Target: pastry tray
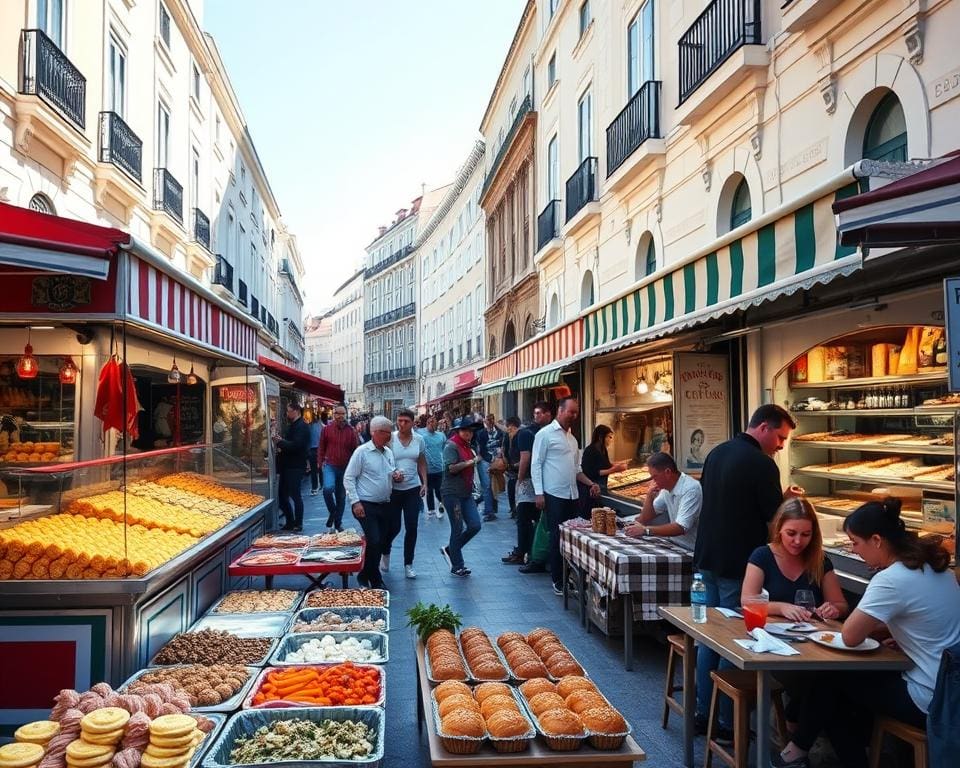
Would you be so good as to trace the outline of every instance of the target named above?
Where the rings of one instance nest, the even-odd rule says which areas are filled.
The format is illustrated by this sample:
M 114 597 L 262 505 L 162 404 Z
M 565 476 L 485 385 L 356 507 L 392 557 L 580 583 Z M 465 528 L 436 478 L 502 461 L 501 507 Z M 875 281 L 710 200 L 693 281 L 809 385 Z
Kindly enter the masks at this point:
M 473 754 L 479 751 L 488 738 L 489 734 L 485 729 L 485 735 L 480 737 L 444 735 L 441 730 L 441 720 L 437 703 L 431 694 L 432 711 L 435 731 L 443 746 L 446 751 L 455 754 Z
M 587 741 L 589 734 L 585 728 L 582 735 L 577 736 L 567 735 L 555 735 L 547 734 L 542 728 L 537 718 L 529 708 L 527 701 L 521 696 L 521 704 L 525 713 L 534 725 L 537 733 L 542 739 L 549 749 L 555 751 L 574 751 L 580 749 L 583 744 Z
M 385 633 L 379 632 L 310 632 L 288 634 L 281 638 L 270 659 L 269 663 L 273 666 L 298 666 L 342 663 L 349 660 L 345 658 L 329 659 L 314 661 L 284 661 L 285 656 L 290 652 L 298 650 L 310 640 L 315 639 L 319 640 L 328 635 L 332 637 L 339 643 L 348 638 L 353 638 L 359 641 L 366 639 L 371 640 L 375 650 L 380 652 L 380 658 L 353 662 L 357 664 L 365 664 L 378 665 L 386 663 L 389 659 L 388 637 Z
M 203 757 L 219 736 L 226 722 L 228 715 L 223 713 L 199 712 L 195 709 L 190 712 L 197 712 L 214 723 L 214 727 L 204 738 L 198 746 L 188 765 L 188 768 L 195 768 L 200 764 Z
M 433 674 L 432 664 L 429 651 L 424 644 L 424 651 L 425 669 L 427 678 L 430 683 L 436 685 L 446 681 L 435 678 Z M 470 675 L 469 668 L 464 658 L 458 640 L 457 645 L 458 650 L 464 670 L 464 676 L 457 678 L 446 678 L 464 682 L 472 681 Z
M 307 592 L 301 603 L 302 608 L 309 608 L 320 607 L 334 609 L 341 607 L 353 607 L 351 606 L 312 606 L 308 604 L 309 596 L 314 592 L 319 591 L 323 592 L 330 591 L 336 591 L 336 588 L 328 588 L 330 589 L 318 590 L 314 590 Z M 389 608 L 390 600 L 390 594 L 388 590 L 382 589 L 374 589 L 366 591 L 381 592 L 384 601 L 382 606 L 368 606 L 362 605 L 358 607 L 380 607 Z
M 522 700 L 522 696 L 517 688 L 513 686 L 509 686 L 511 693 L 518 707 L 519 712 L 525 719 L 529 726 L 528 733 L 522 736 L 498 738 L 487 732 L 487 739 L 495 750 L 502 753 L 513 753 L 525 751 L 537 735 L 536 727 Z M 469 737 L 453 737 L 440 735 L 440 722 L 437 702 L 432 692 L 431 697 L 434 713 L 434 721 L 437 734 L 441 740 L 452 739 L 458 741 L 462 738 L 469 739 Z M 474 691 L 477 686 L 471 686 Z
M 226 631 L 241 637 L 280 637 L 286 634 L 291 618 L 289 611 L 282 613 L 228 614 L 213 614 L 209 613 L 196 621 L 187 631 L 196 632 L 206 629 Z
M 375 620 L 383 619 L 385 623 L 383 630 L 366 630 L 389 632 L 390 628 L 390 613 L 388 608 L 350 606 L 352 607 L 304 608 L 298 611 L 290 622 L 289 631 L 293 634 L 293 627 L 299 621 L 309 622 L 318 618 L 325 612 L 332 612 L 346 619 L 371 617 Z M 334 630 L 338 632 L 347 630 Z
M 238 692 L 228 699 L 216 705 L 190 707 L 190 712 L 203 713 L 231 713 L 239 710 L 245 697 L 261 669 L 254 666 L 245 666 L 249 676 Z M 183 664 L 157 667 L 150 667 L 140 670 L 125 681 L 117 691 L 123 693 L 131 685 L 141 677 L 148 673 L 159 669 L 166 670 L 178 667 L 199 666 L 203 665 Z
M 472 669 L 468 663 L 458 636 L 457 641 L 460 646 L 461 656 L 467 670 L 468 678 L 471 683 L 494 682 L 507 682 L 513 679 L 510 666 L 502 653 L 500 648 L 492 640 L 490 643 L 500 662 L 503 666 L 505 670 L 505 676 L 497 678 L 479 678 L 474 675 Z
M 252 700 L 260 689 L 269 673 L 277 671 L 288 671 L 295 668 L 300 669 L 315 669 L 322 670 L 339 665 L 335 662 L 327 664 L 303 664 L 294 666 L 276 667 L 268 667 L 257 671 L 256 678 L 252 685 L 248 687 L 242 702 L 242 709 L 301 708 L 329 708 L 319 704 L 313 705 L 301 702 L 280 700 L 268 702 L 263 704 L 253 704 Z M 385 707 L 386 686 L 385 667 L 375 664 L 358 663 L 354 665 L 359 668 L 375 668 L 379 672 L 380 680 L 380 695 L 377 701 L 372 704 L 355 705 L 359 708 L 374 707 Z
M 270 592 L 274 590 L 252 590 L 243 589 L 239 590 L 232 590 L 225 593 L 208 609 L 207 614 L 210 615 L 214 614 L 226 616 L 237 615 L 244 615 L 248 616 L 253 614 L 266 613 L 274 614 L 292 611 L 298 608 L 303 598 L 303 592 L 295 590 L 283 590 L 289 592 L 294 592 L 295 594 L 290 603 L 285 607 L 275 609 L 268 611 L 224 612 L 218 610 L 220 606 L 229 595 L 239 593 L 262 592 Z
M 263 657 L 255 661 L 244 662 L 244 666 L 262 667 L 266 665 L 267 661 L 275 650 L 281 638 L 269 638 L 271 642 L 266 651 Z M 150 661 L 148 666 L 153 667 L 182 666 L 185 664 L 198 663 L 202 662 L 178 662 L 171 664 L 160 664 L 156 662 L 156 657 L 163 651 L 162 647 Z
M 226 768 L 237 765 L 254 766 L 266 768 L 312 768 L 319 765 L 335 768 L 352 768 L 359 765 L 368 768 L 378 768 L 383 764 L 385 733 L 385 721 L 384 710 L 375 707 L 301 708 L 244 710 L 232 716 L 220 732 L 218 737 L 207 752 L 201 763 L 204 768 Z M 231 760 L 230 753 L 236 740 L 241 737 L 252 735 L 258 728 L 279 720 L 290 720 L 295 718 L 317 722 L 331 720 L 340 722 L 350 720 L 363 722 L 376 733 L 376 742 L 373 753 L 368 758 L 348 760 L 334 758 L 315 760 L 288 760 L 266 763 L 239 764 Z

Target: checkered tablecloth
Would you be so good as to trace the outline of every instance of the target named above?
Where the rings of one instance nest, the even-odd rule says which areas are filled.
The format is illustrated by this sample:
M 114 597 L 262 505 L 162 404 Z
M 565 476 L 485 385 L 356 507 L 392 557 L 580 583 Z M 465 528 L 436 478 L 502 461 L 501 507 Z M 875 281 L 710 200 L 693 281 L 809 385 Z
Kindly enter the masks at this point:
M 563 524 L 561 528 L 561 553 L 568 562 L 584 571 L 606 589 L 612 597 L 632 593 L 634 601 L 634 618 L 641 620 L 658 620 L 657 606 L 687 605 L 694 572 L 692 553 L 665 538 L 652 537 L 640 540 L 627 537 L 621 533 L 615 537 L 595 533 L 591 530 Z

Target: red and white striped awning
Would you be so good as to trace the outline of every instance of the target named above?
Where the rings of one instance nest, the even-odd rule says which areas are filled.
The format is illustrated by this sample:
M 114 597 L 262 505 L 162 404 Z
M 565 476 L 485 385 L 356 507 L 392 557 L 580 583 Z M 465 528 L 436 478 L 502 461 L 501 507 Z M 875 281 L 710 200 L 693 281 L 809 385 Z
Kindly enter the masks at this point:
M 518 363 L 516 372 L 520 374 L 550 366 L 573 362 L 574 358 L 583 351 L 583 323 L 579 319 L 540 337 L 533 339 L 517 350 Z
M 474 395 L 480 395 L 495 394 L 502 391 L 506 385 L 506 381 L 516 375 L 516 369 L 517 361 L 516 352 L 512 351 L 489 363 L 482 368 L 481 375 L 482 384 L 474 389 Z

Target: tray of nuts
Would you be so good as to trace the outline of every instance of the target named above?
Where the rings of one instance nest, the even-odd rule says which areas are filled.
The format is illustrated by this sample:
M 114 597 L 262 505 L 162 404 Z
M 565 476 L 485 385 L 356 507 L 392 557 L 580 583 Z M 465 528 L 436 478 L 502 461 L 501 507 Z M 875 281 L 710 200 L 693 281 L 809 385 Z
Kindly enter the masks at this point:
M 226 632 L 208 629 L 202 631 L 181 633 L 172 638 L 150 661 L 149 666 L 167 666 L 185 664 L 204 664 L 211 665 L 220 663 L 256 666 L 263 666 L 279 642 L 279 638 L 271 637 L 259 637 L 245 638 Z
M 139 688 L 145 685 L 161 683 L 169 683 L 185 692 L 190 698 L 192 712 L 231 712 L 239 709 L 245 696 L 260 672 L 260 668 L 228 664 L 205 665 L 190 664 L 186 665 L 149 668 L 138 671 L 121 686 L 119 693 L 137 693 Z
M 334 610 L 321 608 L 305 608 L 295 613 L 290 629 L 291 633 L 342 631 L 350 632 L 369 631 L 387 632 L 390 628 L 388 608 L 354 606 L 352 607 L 339 607 Z
M 228 592 L 221 597 L 211 608 L 209 612 L 225 614 L 234 613 L 260 613 L 289 611 L 298 606 L 303 593 L 298 591 L 277 589 L 279 590 L 240 590 Z
M 302 606 L 304 608 L 358 606 L 389 607 L 389 591 L 380 589 L 360 589 L 348 588 L 346 589 L 332 589 L 314 590 L 307 593 Z

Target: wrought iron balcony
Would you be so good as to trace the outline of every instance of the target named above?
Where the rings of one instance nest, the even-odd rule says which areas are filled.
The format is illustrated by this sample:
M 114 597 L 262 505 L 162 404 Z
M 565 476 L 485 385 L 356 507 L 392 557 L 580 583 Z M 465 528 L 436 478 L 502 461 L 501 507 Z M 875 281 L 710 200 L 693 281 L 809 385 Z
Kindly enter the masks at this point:
M 713 0 L 678 41 L 680 105 L 684 103 L 735 51 L 745 45 L 762 45 L 761 30 L 761 0 Z
M 217 253 L 213 276 L 212 284 L 222 286 L 232 293 L 234 289 L 234 267 L 221 255 Z M 243 286 L 245 291 L 246 286 L 241 282 Z
M 246 283 L 242 280 L 238 280 L 238 285 L 237 296 L 238 300 L 244 307 L 247 306 L 248 294 L 248 288 Z
M 364 321 L 364 330 L 368 331 L 397 321 L 414 315 L 416 310 L 416 305 L 414 301 L 402 307 L 397 308 L 370 319 Z
M 500 165 L 510 147 L 515 136 L 527 114 L 532 111 L 532 97 L 528 93 L 519 107 L 509 130 L 506 135 L 502 144 L 492 162 L 482 188 L 481 195 L 485 194 L 496 175 Z
M 408 366 L 370 373 L 364 374 L 364 384 L 383 383 L 415 378 L 416 374 L 416 366 Z
M 99 157 L 99 162 L 110 163 L 118 167 L 138 183 L 142 182 L 142 142 L 139 138 L 118 114 L 114 112 L 100 112 L 99 137 L 100 152 Z
M 266 326 L 269 332 L 273 334 L 275 337 L 279 338 L 279 325 L 276 320 L 272 313 L 267 313 Z
M 560 211 L 561 201 L 554 199 L 549 202 L 544 209 L 538 216 L 537 221 L 537 251 L 541 250 L 548 242 L 559 235 L 560 219 Z
M 21 31 L 20 93 L 37 95 L 56 109 L 79 129 L 83 130 L 85 126 L 85 78 L 60 49 L 41 29 L 30 29 Z
M 581 164 L 571 177 L 566 182 L 566 221 L 568 222 L 588 203 L 597 200 L 597 170 L 598 162 L 596 157 L 588 157 Z
M 302 332 L 295 322 L 292 320 L 288 320 L 287 325 L 288 332 L 298 343 L 300 347 L 304 346 L 305 340 Z
M 369 279 L 379 273 L 410 255 L 413 251 L 412 245 L 407 245 L 392 254 L 382 261 L 364 270 L 364 278 Z
M 157 168 L 154 172 L 154 209 L 166 212 L 182 225 L 183 221 L 183 187 L 166 168 Z
M 606 129 L 607 165 L 607 178 L 611 175 L 626 161 L 629 156 L 649 138 L 661 138 L 660 129 L 660 103 L 661 81 L 646 81 Z
M 210 250 L 210 225 L 209 218 L 198 208 L 193 208 L 193 239 L 204 247 L 205 249 Z

